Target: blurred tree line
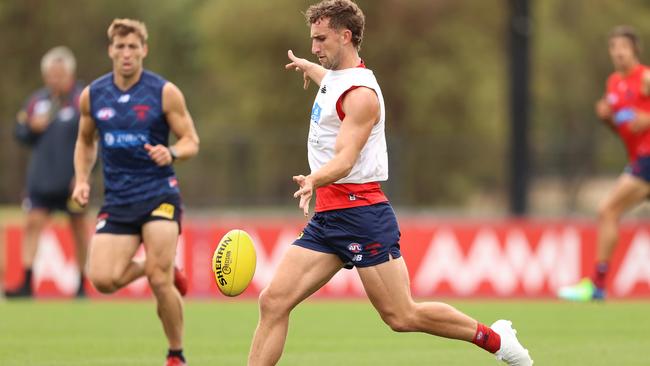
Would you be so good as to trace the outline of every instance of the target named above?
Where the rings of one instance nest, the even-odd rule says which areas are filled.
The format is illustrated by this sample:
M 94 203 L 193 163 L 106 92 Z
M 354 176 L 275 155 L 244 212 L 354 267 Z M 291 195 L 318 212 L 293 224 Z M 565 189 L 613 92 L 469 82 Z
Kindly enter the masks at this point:
M 312 1 L 296 0 L 154 0 L 126 1 L 102 0 L 5 0 L 0 2 L 0 61 L 3 72 L 0 82 L 0 203 L 18 204 L 23 189 L 27 152 L 14 141 L 12 134 L 14 117 L 27 95 L 40 86 L 40 56 L 54 45 L 68 45 L 78 58 L 78 76 L 88 83 L 112 68 L 106 53 L 106 29 L 114 17 L 130 17 L 145 20 L 150 32 L 149 55 L 144 65 L 178 85 L 185 94 L 202 141 L 200 157 L 177 166 L 185 201 L 192 206 L 236 206 L 293 205 L 291 175 L 307 173 L 306 148 L 308 116 L 316 89 L 302 90 L 301 76 L 284 70 L 287 49 L 310 59 L 309 30 L 301 14 Z M 505 206 L 508 158 L 508 3 L 504 0 L 358 0 L 368 19 L 361 55 L 378 78 L 386 101 L 391 180 L 384 186 L 396 205 L 419 207 L 469 207 L 485 205 L 501 211 Z M 532 0 L 532 120 L 531 141 L 533 178 L 559 177 L 569 193 L 591 176 L 619 173 L 625 160 L 621 144 L 595 119 L 592 102 L 602 94 L 606 77 L 611 72 L 605 36 L 614 25 L 626 23 L 637 27 L 642 39 L 650 39 L 650 5 L 644 0 Z

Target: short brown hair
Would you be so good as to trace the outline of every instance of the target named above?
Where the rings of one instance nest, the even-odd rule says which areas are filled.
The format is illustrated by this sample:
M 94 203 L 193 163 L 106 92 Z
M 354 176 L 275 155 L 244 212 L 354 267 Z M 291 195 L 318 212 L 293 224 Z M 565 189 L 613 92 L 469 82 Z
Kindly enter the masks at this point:
M 615 27 L 611 30 L 609 34 L 608 39 L 619 37 L 623 37 L 628 39 L 632 43 L 636 56 L 640 56 L 641 46 L 641 41 L 635 29 L 628 25 L 620 25 Z
M 330 22 L 330 28 L 339 30 L 344 28 L 350 30 L 352 34 L 352 43 L 358 50 L 362 43 L 365 24 L 365 16 L 357 4 L 349 0 L 324 0 L 319 3 L 311 6 L 304 12 L 309 26 L 324 18 L 328 18 Z
M 124 37 L 131 33 L 135 33 L 141 40 L 144 45 L 148 38 L 146 26 L 143 22 L 136 20 L 124 18 L 122 19 L 115 18 L 112 22 L 109 27 L 107 31 L 108 39 L 111 45 L 115 36 L 119 36 Z

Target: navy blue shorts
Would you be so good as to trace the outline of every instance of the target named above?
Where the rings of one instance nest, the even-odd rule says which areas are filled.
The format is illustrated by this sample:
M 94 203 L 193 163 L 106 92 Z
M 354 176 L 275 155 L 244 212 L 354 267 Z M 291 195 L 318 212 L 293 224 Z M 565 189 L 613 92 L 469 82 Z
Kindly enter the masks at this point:
M 172 194 L 153 198 L 144 202 L 137 202 L 132 204 L 104 206 L 100 209 L 97 220 L 96 229 L 96 233 L 122 234 L 129 235 L 140 235 L 142 227 L 145 223 L 156 220 L 168 220 L 177 222 L 180 234 L 181 228 L 182 205 L 180 196 L 176 194 Z
M 634 163 L 631 163 L 626 166 L 625 172 L 639 178 L 644 180 L 646 182 L 650 183 L 650 156 L 642 156 L 637 159 Z
M 34 209 L 42 209 L 48 211 L 48 212 L 61 211 L 71 215 L 77 215 L 85 213 L 85 209 L 74 202 L 71 197 L 70 192 L 66 191 L 49 194 L 41 194 L 30 192 L 27 198 L 25 198 L 22 204 L 26 211 L 30 211 Z
M 386 202 L 373 205 L 321 212 L 315 214 L 294 244 L 302 247 L 320 252 L 335 254 L 345 263 L 345 268 L 374 266 L 389 261 L 389 257 L 396 258 L 401 257 L 399 241 L 400 237 L 400 232 L 395 214 L 390 204 Z

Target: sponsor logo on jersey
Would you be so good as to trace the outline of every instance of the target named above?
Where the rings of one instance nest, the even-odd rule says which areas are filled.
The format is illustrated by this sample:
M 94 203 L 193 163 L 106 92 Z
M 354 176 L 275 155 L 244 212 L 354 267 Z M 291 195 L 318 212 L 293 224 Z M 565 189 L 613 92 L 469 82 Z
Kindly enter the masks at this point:
M 318 124 L 320 120 L 322 109 L 318 103 L 315 103 L 312 109 L 311 114 L 311 121 Z
M 134 133 L 119 131 L 114 131 L 112 132 L 106 132 L 104 135 L 104 142 L 106 147 L 117 148 L 131 147 L 144 145 L 144 144 L 149 142 L 148 136 L 144 134 L 140 133 Z
M 130 94 L 123 94 L 117 99 L 118 103 L 124 104 L 129 102 L 130 100 Z
M 114 109 L 110 107 L 104 107 L 99 110 L 96 114 L 97 119 L 102 121 L 106 121 L 114 117 L 116 113 Z
M 152 210 L 151 216 L 160 217 L 161 217 L 172 220 L 174 217 L 174 213 L 175 209 L 174 205 L 167 203 L 163 203 L 159 206 L 153 212 Z
M 176 178 L 177 177 L 171 177 L 168 179 L 169 187 L 173 188 L 178 186 L 178 182 Z
M 326 85 L 323 85 L 323 86 L 320 90 L 321 93 L 324 94 L 328 91 L 327 90 Z
M 353 253 L 360 253 L 363 249 L 362 245 L 358 243 L 352 243 L 347 246 L 347 248 L 348 250 Z
M 105 145 L 110 146 L 112 146 L 115 142 L 115 138 L 113 134 L 109 132 L 108 132 L 104 134 L 104 139 Z
M 631 121 L 635 119 L 636 114 L 634 110 L 631 108 L 624 108 L 615 113 L 613 119 L 616 125 L 620 125 Z

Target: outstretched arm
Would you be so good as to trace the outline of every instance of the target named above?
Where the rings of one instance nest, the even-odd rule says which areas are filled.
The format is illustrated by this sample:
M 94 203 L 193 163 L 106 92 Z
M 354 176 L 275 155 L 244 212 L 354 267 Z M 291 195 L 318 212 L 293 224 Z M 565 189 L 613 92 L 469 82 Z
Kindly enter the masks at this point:
M 72 197 L 79 205 L 86 206 L 89 199 L 90 187 L 89 182 L 91 171 L 95 164 L 97 156 L 97 137 L 95 121 L 92 118 L 90 110 L 90 102 L 89 89 L 87 86 L 80 95 L 79 106 L 80 110 L 79 131 L 75 147 L 74 157 L 75 179 L 75 185 Z
M 304 81 L 303 88 L 306 90 L 308 87 L 310 79 L 314 81 L 320 87 L 321 82 L 327 71 L 326 69 L 319 65 L 315 63 L 309 61 L 305 59 L 296 57 L 290 49 L 288 52 L 288 56 L 291 61 L 290 63 L 285 65 L 285 69 L 294 69 L 298 72 L 303 71 L 303 77 Z

